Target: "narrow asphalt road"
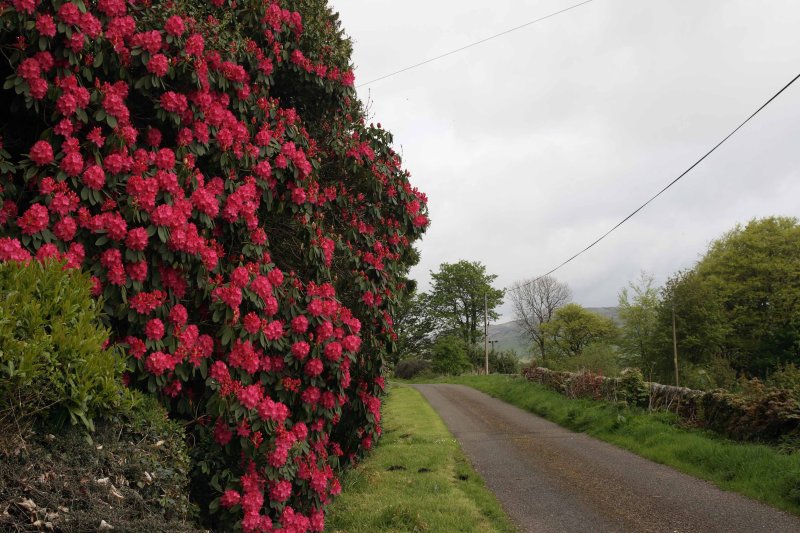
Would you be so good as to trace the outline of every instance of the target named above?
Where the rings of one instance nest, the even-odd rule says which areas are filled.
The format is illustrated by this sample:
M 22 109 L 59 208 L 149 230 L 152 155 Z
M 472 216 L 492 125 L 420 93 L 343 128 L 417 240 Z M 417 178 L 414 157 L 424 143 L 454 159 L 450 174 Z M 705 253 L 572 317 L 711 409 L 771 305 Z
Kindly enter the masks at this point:
M 512 519 L 524 531 L 537 532 L 761 532 L 800 532 L 800 519 L 736 494 L 723 491 L 704 481 L 699 480 L 582 434 L 572 432 L 536 416 L 465 386 L 438 384 L 416 386 L 442 418 L 476 468 Z

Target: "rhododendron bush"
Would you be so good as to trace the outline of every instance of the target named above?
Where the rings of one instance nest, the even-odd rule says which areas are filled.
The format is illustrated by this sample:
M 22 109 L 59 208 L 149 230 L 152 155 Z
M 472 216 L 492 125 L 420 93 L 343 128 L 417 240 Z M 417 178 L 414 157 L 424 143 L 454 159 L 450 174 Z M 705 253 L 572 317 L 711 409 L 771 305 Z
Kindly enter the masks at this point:
M 416 255 L 411 246 L 428 224 L 424 195 L 411 187 L 386 130 L 366 125 L 349 66 L 350 46 L 323 0 L 156 1 L 0 0 L 3 84 L 0 163 L 0 260 L 30 261 L 54 258 L 90 272 L 114 335 L 112 340 L 126 349 L 128 384 L 160 396 L 174 415 L 187 421 L 195 453 L 194 494 L 213 528 L 240 526 L 245 531 L 322 531 L 325 504 L 340 490 L 335 467 L 355 459 L 379 437 L 383 357 L 393 340 L 391 310 L 405 286 L 405 276 Z

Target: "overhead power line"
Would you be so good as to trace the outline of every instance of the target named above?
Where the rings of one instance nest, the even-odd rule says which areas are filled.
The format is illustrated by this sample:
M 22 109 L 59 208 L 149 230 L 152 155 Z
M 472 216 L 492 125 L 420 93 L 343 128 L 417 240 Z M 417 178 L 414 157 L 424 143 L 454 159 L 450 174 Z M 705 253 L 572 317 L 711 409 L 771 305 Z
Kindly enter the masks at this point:
M 761 111 L 781 94 L 800 77 L 799 73 L 733 130 L 687 169 L 645 202 L 590 244 L 554 268 L 543 274 L 519 286 L 522 287 L 535 283 L 536 281 L 553 273 L 560 269 L 595 246 L 652 202 L 685 176 L 716 150 Z
M 589 3 L 594 0 L 586 0 L 582 2 L 515 27 L 509 29 L 486 38 L 474 42 L 421 62 L 382 76 L 357 85 L 356 87 L 362 87 L 408 71 L 441 59 L 479 45 L 505 35 L 566 12 Z

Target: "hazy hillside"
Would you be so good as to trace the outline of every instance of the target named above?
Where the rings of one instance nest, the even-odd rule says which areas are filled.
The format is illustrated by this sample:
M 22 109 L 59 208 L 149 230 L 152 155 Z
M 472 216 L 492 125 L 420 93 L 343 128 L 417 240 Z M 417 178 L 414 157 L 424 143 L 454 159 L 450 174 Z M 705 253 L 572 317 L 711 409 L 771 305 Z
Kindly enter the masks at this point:
M 519 321 L 510 321 L 505 323 L 489 325 L 489 341 L 495 340 L 494 349 L 499 351 L 513 349 L 519 354 L 521 358 L 526 359 L 530 357 L 531 349 L 531 341 L 524 331 Z M 612 319 L 619 325 L 620 323 L 618 307 L 597 307 L 595 308 L 586 308 L 590 311 Z

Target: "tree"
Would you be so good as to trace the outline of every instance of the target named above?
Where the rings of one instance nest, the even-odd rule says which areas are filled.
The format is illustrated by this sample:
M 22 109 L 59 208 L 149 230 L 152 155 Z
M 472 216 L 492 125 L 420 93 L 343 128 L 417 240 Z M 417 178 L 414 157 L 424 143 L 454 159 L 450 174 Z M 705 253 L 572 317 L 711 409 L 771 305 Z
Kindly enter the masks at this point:
M 516 318 L 520 321 L 531 340 L 538 348 L 540 355 L 544 361 L 546 353 L 545 348 L 546 340 L 541 327 L 551 321 L 556 310 L 571 302 L 571 291 L 565 283 L 558 282 L 554 277 L 544 276 L 539 278 L 515 283 L 510 290 L 511 298 Z
M 591 344 L 601 342 L 610 342 L 614 340 L 617 334 L 617 327 L 611 319 L 592 312 L 577 304 L 572 303 L 560 308 L 554 313 L 553 318 L 542 326 L 542 333 L 552 345 L 552 353 L 561 357 L 571 357 L 580 355 L 585 348 Z
M 394 350 L 390 357 L 391 362 L 396 363 L 399 359 L 414 358 L 429 359 L 437 323 L 431 313 L 429 294 L 422 292 L 414 292 L 406 295 L 401 300 L 393 317 L 394 327 L 398 336 Z
M 737 372 L 762 377 L 777 365 L 800 361 L 800 224 L 796 218 L 771 217 L 749 222 L 745 227 L 737 226 L 712 243 L 706 253 L 693 269 L 677 273 L 664 287 L 658 313 L 656 340 L 658 351 L 652 362 L 656 374 L 661 378 L 672 375 L 672 316 L 674 308 L 679 366 L 708 368 L 713 364 L 720 367 L 719 358 L 726 359 Z
M 648 362 L 651 370 L 658 379 L 665 381 L 674 380 L 673 351 L 673 312 L 674 314 L 679 366 L 692 365 L 708 365 L 713 358 L 726 352 L 724 344 L 729 331 L 718 295 L 695 270 L 680 271 L 667 280 L 661 292 L 661 301 L 657 310 L 656 351 Z
M 643 362 L 653 359 L 654 339 L 657 327 L 659 297 L 658 291 L 654 286 L 654 277 L 642 271 L 636 281 L 629 282 L 628 286 L 621 290 L 618 297 L 618 303 L 619 315 L 623 322 L 619 342 L 626 359 L 638 366 L 643 366 Z
M 458 335 L 468 345 L 474 345 L 483 335 L 482 326 L 484 315 L 484 298 L 486 298 L 489 320 L 496 320 L 500 315 L 494 310 L 503 303 L 504 290 L 492 288 L 491 284 L 497 276 L 486 273 L 486 267 L 479 262 L 461 261 L 452 264 L 442 263 L 438 272 L 431 272 L 433 283 L 430 299 L 431 309 L 442 333 Z
M 783 363 L 800 362 L 800 224 L 796 218 L 771 217 L 751 221 L 744 228 L 738 225 L 713 243 L 695 269 L 700 278 L 718 298 L 729 333 L 724 340 L 724 347 L 736 369 L 764 377 L 770 368 Z

